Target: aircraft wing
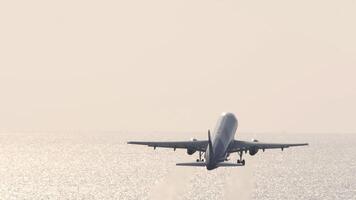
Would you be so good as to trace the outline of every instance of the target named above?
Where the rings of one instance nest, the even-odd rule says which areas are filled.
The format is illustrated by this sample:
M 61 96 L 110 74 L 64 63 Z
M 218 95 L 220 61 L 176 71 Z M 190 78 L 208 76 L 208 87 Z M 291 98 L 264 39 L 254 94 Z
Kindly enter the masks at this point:
M 278 148 L 283 150 L 285 148 L 297 146 L 304 146 L 309 144 L 307 143 L 269 143 L 255 142 L 243 141 L 237 140 L 233 140 L 235 141 L 232 141 L 228 149 L 228 152 L 235 152 L 244 151 L 252 149 L 256 150 L 263 149 L 261 150 L 270 149 L 278 149 Z
M 188 149 L 192 150 L 201 151 L 205 152 L 206 148 L 207 148 L 208 142 L 207 140 L 199 140 L 197 141 L 178 141 L 160 142 L 154 142 L 136 141 L 129 141 L 128 144 L 145 145 L 156 148 L 157 147 L 165 148 L 169 148 L 178 149 L 178 148 L 183 149 Z

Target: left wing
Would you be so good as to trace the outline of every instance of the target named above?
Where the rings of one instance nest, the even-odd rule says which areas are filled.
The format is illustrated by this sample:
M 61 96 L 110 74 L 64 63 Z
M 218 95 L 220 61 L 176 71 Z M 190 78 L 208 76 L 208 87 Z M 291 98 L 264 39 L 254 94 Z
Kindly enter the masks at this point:
M 253 142 L 243 141 L 237 140 L 233 140 L 229 146 L 228 151 L 229 153 L 243 151 L 252 150 L 250 149 L 256 150 L 263 149 L 261 150 L 270 149 L 274 149 L 279 148 L 283 150 L 285 148 L 297 146 L 305 146 L 309 144 L 307 143 L 271 143 Z
M 156 148 L 156 147 L 169 148 L 177 149 L 177 148 L 194 150 L 198 151 L 202 151 L 205 152 L 209 141 L 205 140 L 197 141 L 180 141 L 162 142 L 152 142 L 134 141 L 129 141 L 128 144 L 145 145 Z

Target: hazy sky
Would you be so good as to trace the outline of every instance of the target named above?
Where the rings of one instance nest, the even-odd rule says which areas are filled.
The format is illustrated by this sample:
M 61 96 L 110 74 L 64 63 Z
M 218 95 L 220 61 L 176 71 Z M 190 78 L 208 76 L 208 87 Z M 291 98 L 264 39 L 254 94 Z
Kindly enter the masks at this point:
M 33 130 L 109 130 L 142 131 L 204 131 L 213 127 L 219 114 L 224 111 L 234 112 L 239 119 L 241 131 L 276 132 L 356 132 L 356 0 L 303 0 L 293 1 L 273 0 L 267 1 L 213 0 L 186 0 L 172 1 L 162 0 L 104 1 L 72 0 L 44 1 L 0 1 L 0 131 Z

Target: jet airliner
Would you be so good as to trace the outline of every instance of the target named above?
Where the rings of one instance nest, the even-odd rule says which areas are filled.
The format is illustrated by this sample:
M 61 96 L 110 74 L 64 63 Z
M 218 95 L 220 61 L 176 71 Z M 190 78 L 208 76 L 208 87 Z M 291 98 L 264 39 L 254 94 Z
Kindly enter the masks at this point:
M 233 113 L 223 113 L 219 118 L 214 131 L 213 137 L 212 137 L 209 129 L 208 134 L 208 140 L 201 140 L 193 139 L 189 141 L 152 142 L 146 141 L 129 141 L 128 144 L 145 145 L 152 147 L 156 149 L 157 147 L 179 149 L 186 149 L 189 156 L 197 152 L 199 153 L 199 157 L 196 162 L 184 163 L 178 163 L 175 165 L 184 166 L 198 166 L 205 167 L 209 170 L 212 170 L 218 167 L 237 166 L 241 166 L 245 165 L 245 160 L 242 158 L 243 154 L 248 152 L 252 156 L 256 154 L 260 150 L 264 151 L 267 149 L 279 149 L 283 150 L 285 148 L 297 146 L 304 146 L 309 144 L 307 143 L 296 143 L 292 144 L 280 143 L 263 143 L 253 139 L 251 142 L 247 141 L 236 140 L 234 139 L 238 124 L 237 119 Z M 239 157 L 236 163 L 227 162 L 231 153 L 238 153 Z

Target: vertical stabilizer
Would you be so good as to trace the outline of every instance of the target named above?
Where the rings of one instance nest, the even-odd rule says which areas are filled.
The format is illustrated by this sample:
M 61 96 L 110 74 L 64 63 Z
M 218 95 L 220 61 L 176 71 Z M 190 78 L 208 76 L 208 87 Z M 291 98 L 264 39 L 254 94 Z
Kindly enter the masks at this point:
M 210 130 L 208 130 L 208 147 L 210 156 L 213 156 L 213 147 L 212 143 L 211 138 Z

